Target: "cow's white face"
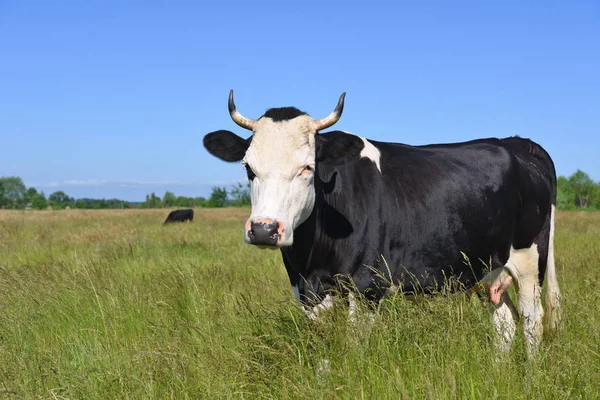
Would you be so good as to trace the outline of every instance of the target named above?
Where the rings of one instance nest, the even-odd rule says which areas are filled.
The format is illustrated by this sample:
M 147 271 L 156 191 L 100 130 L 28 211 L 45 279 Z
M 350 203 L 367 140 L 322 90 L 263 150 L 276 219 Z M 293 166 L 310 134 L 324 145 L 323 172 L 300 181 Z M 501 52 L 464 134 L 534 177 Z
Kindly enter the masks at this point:
M 245 240 L 248 243 L 258 242 L 266 245 L 271 241 L 275 247 L 288 246 L 293 243 L 293 231 L 311 215 L 315 200 L 314 176 L 315 166 L 315 124 L 312 118 L 307 115 L 301 115 L 289 120 L 275 121 L 267 117 L 260 118 L 254 126 L 254 136 L 242 161 L 248 172 L 248 176 L 251 181 L 251 192 L 252 208 L 251 215 L 246 223 Z M 272 242 L 271 237 L 277 240 Z
M 231 117 L 239 125 L 254 132 L 250 139 L 244 139 L 229 131 L 218 131 L 207 134 L 204 138 L 204 146 L 213 155 L 227 162 L 241 161 L 246 167 L 251 184 L 252 212 L 245 225 L 245 241 L 253 245 L 275 248 L 292 245 L 294 230 L 310 216 L 315 204 L 315 173 L 316 163 L 322 161 L 334 164 L 342 164 L 348 160 L 359 156 L 364 147 L 363 141 L 356 136 L 339 132 L 327 134 L 317 134 L 319 130 L 324 129 L 334 124 L 341 117 L 345 93 L 341 97 L 333 113 L 323 119 L 315 120 L 308 115 L 294 108 L 288 107 L 270 110 L 257 121 L 242 116 L 237 110 L 233 101 L 233 92 L 230 92 L 229 109 Z

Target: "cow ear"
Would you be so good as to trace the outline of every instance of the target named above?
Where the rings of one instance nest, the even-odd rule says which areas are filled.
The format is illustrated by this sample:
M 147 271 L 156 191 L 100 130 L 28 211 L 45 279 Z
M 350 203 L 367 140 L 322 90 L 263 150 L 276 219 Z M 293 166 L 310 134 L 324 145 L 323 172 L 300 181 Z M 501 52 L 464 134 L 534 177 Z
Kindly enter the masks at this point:
M 229 131 L 220 130 L 206 135 L 204 136 L 203 143 L 208 152 L 214 156 L 226 162 L 236 162 L 242 160 L 251 142 L 251 137 L 246 140 Z
M 362 139 L 354 135 L 339 131 L 336 131 L 325 134 L 320 134 L 316 135 L 316 157 L 317 161 L 323 161 L 335 165 L 341 165 L 351 160 L 359 158 L 360 154 L 364 147 L 364 143 Z

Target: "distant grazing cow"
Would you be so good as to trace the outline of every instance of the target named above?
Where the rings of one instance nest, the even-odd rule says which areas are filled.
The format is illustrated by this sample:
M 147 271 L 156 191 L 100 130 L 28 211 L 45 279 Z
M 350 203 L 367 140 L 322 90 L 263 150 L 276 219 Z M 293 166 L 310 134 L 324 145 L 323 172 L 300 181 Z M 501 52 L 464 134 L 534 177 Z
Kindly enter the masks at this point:
M 203 144 L 211 154 L 227 162 L 242 161 L 251 184 L 252 211 L 244 229 L 246 242 L 261 247 L 280 248 L 293 290 L 310 318 L 333 305 L 335 293 L 341 293 L 349 304 L 351 315 L 355 306 L 352 286 L 376 305 L 390 289 L 399 288 L 405 293 L 432 293 L 459 288 L 484 288 L 491 298 L 494 322 L 502 350 L 510 349 L 518 316 L 507 290 L 514 281 L 529 355 L 535 354 L 542 337 L 544 312 L 541 301 L 541 286 L 547 277 L 545 324 L 548 330 L 556 329 L 560 320 L 560 293 L 555 270 L 553 244 L 556 195 L 556 175 L 553 161 L 542 147 L 530 140 L 517 137 L 483 139 L 460 143 L 415 146 L 375 141 L 341 131 L 319 132 L 337 123 L 343 111 L 345 93 L 340 97 L 337 107 L 328 117 L 316 120 L 294 107 L 272 108 L 257 120 L 246 118 L 237 111 L 231 90 L 229 98 L 229 112 L 234 122 L 254 133 L 248 140 L 223 130 L 206 134 Z M 449 279 L 458 285 L 444 287 Z
M 193 221 L 194 213 L 195 212 L 191 209 L 185 209 L 181 210 L 175 210 L 170 213 L 165 221 L 163 225 L 172 222 L 189 222 Z

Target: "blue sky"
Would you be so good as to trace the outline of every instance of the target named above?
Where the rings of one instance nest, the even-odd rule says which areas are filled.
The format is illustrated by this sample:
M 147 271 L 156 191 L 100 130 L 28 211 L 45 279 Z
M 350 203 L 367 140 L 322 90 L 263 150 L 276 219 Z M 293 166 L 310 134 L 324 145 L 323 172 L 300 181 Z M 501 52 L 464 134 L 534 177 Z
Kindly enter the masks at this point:
M 63 190 L 73 197 L 113 197 L 142 201 L 146 193 L 170 190 L 179 195 L 209 195 L 211 185 L 228 185 L 246 177 L 240 164 L 227 164 L 209 155 L 201 144 L 204 134 L 224 128 L 246 136 L 228 117 L 227 94 L 233 87 L 240 112 L 255 119 L 269 107 L 294 105 L 319 119 L 333 110 L 341 92 L 347 91 L 345 111 L 336 127 L 376 140 L 420 144 L 519 134 L 541 143 L 555 160 L 558 174 L 567 176 L 579 168 L 600 181 L 600 2 L 516 1 L 363 2 L 197 1 L 57 1 L 0 0 L 0 175 L 19 175 L 27 185 L 49 192 Z

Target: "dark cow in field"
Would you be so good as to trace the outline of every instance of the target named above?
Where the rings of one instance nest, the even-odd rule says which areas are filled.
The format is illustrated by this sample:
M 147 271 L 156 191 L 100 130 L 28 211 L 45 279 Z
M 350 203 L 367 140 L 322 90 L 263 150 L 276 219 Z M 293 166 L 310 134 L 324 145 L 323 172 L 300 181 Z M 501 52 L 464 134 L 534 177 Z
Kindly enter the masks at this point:
M 547 152 L 534 141 L 517 137 L 483 139 L 460 143 L 415 146 L 375 141 L 341 131 L 320 132 L 338 122 L 343 110 L 345 93 L 340 97 L 337 107 L 328 117 L 318 120 L 293 107 L 272 108 L 256 121 L 242 116 L 236 108 L 231 90 L 229 100 L 229 111 L 234 123 L 253 132 L 248 140 L 224 130 L 208 133 L 203 144 L 211 154 L 227 162 L 243 162 L 251 184 L 252 212 L 244 228 L 245 242 L 264 248 L 279 248 L 295 294 L 311 319 L 334 304 L 334 293 L 341 293 L 348 301 L 352 313 L 355 289 L 376 305 L 392 288 L 409 294 L 446 292 L 458 289 L 483 289 L 490 295 L 500 347 L 509 350 L 516 327 L 516 320 L 521 317 L 530 355 L 536 352 L 542 337 L 544 312 L 541 301 L 541 286 L 546 276 L 546 306 L 544 323 L 549 331 L 556 329 L 561 317 L 560 293 L 555 270 L 553 244 L 556 195 L 556 175 L 553 162 Z M 518 298 L 518 314 L 506 290 L 514 281 Z
M 175 222 L 191 222 L 193 221 L 194 213 L 193 209 L 183 209 L 181 210 L 175 210 L 169 213 L 169 214 L 163 225 L 168 223 Z

